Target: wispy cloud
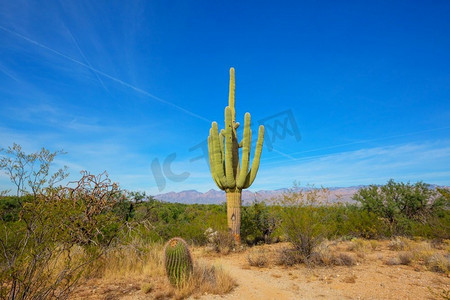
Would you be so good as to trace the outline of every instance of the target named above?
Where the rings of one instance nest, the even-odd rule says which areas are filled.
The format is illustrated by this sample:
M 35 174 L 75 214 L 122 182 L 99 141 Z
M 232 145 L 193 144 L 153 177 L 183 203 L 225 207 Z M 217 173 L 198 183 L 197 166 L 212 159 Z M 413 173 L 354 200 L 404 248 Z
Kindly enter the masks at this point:
M 0 71 L 4 74 L 8 76 L 10 78 L 17 82 L 21 81 L 15 76 L 17 75 L 14 75 L 12 71 L 8 69 L 3 65 L 0 62 Z
M 59 56 L 72 62 L 88 69 L 111 80 L 135 91 L 159 102 L 174 108 L 183 112 L 191 116 L 209 123 L 212 121 L 178 105 L 163 99 L 152 94 L 144 90 L 113 76 L 108 74 L 89 65 L 71 57 L 59 51 L 47 46 L 26 36 L 15 31 L 0 25 L 0 29 L 11 34 L 28 42 L 36 46 L 51 52 L 54 54 Z
M 299 159 L 297 163 L 284 163 L 280 166 L 262 164 L 260 172 L 253 188 L 258 189 L 269 187 L 276 188 L 289 186 L 295 180 L 305 183 L 328 186 L 353 185 L 382 183 L 391 178 L 404 181 L 425 181 L 438 184 L 445 184 L 450 176 L 450 170 L 444 166 L 450 165 L 450 141 L 430 142 L 367 148 L 330 154 L 305 157 L 303 160 Z

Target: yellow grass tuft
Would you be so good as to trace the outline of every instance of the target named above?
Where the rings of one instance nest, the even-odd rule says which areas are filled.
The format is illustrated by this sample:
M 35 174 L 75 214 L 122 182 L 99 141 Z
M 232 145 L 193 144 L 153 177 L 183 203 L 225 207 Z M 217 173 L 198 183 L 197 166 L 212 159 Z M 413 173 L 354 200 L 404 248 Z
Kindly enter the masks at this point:
M 110 285 L 115 282 L 141 282 L 140 287 L 140 293 L 145 294 L 154 299 L 165 299 L 169 298 L 178 299 L 183 299 L 192 295 L 211 294 L 216 294 L 220 295 L 230 292 L 236 285 L 234 279 L 219 266 L 211 266 L 201 261 L 195 262 L 193 274 L 185 284 L 178 288 L 171 286 L 166 276 L 163 259 L 163 245 L 158 243 L 150 244 L 143 244 L 138 241 L 134 241 L 128 245 L 116 247 L 107 252 L 105 256 L 97 263 L 97 271 L 94 278 L 97 285 Z

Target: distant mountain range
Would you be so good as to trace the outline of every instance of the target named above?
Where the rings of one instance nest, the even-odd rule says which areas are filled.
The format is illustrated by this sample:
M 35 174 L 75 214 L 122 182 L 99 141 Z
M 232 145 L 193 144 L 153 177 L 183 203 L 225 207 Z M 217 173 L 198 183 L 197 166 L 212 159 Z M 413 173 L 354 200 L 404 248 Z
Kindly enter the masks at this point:
M 225 192 L 212 189 L 204 193 L 194 190 L 187 190 L 179 192 L 171 192 L 155 195 L 154 198 L 161 201 L 177 203 L 192 204 L 220 204 L 226 201 L 226 197 Z M 254 192 L 246 190 L 244 190 L 242 194 L 243 204 L 246 205 L 251 204 L 254 200 L 261 201 L 265 201 L 276 198 L 289 191 L 289 189 L 285 188 L 284 189 L 270 190 L 262 190 Z M 329 188 L 328 202 L 354 203 L 355 201 L 351 198 L 359 189 L 367 186 L 361 185 L 360 186 L 342 187 L 337 187 Z M 441 186 L 433 184 L 429 185 L 433 189 L 437 187 L 450 188 L 449 186 Z
M 171 192 L 155 195 L 154 198 L 166 202 L 174 202 L 188 204 L 219 204 L 225 202 L 226 200 L 225 192 L 212 189 L 204 193 L 194 190 L 189 190 L 178 192 Z M 269 200 L 280 196 L 284 193 L 288 191 L 288 189 L 279 189 L 277 190 L 262 190 L 255 192 L 244 190 L 242 198 L 244 206 L 251 203 L 255 200 L 260 201 Z M 355 202 L 350 198 L 363 186 L 355 186 L 353 187 L 338 187 L 329 189 L 330 193 L 328 201 L 332 202 Z

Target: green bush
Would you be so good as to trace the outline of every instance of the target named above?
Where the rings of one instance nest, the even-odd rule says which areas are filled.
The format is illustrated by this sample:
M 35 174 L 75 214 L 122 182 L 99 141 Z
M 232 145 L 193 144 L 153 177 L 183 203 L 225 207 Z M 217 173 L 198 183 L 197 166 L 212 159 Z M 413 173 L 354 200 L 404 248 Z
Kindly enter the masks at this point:
M 445 195 L 445 190 L 441 192 L 432 188 L 427 184 L 420 182 L 413 185 L 409 183 L 397 183 L 393 180 L 389 180 L 387 184 L 380 186 L 373 185 L 361 189 L 354 195 L 353 199 L 359 202 L 363 210 L 376 215 L 384 219 L 389 225 L 389 233 L 392 235 L 412 235 L 415 229 L 416 231 L 419 224 L 427 224 L 430 220 L 434 219 L 436 215 L 441 213 L 448 208 L 448 200 Z
M 336 229 L 334 235 L 338 237 L 359 237 L 369 239 L 374 238 L 378 238 L 386 236 L 388 229 L 384 220 L 374 213 L 366 211 L 355 205 L 337 205 L 328 209 L 334 211 L 335 218 L 333 218 L 331 222 L 336 222 L 331 227 Z
M 336 228 L 330 228 L 332 216 L 329 210 L 325 205 L 327 200 L 328 190 L 324 189 L 313 189 L 305 190 L 295 187 L 285 193 L 278 201 L 282 223 L 281 226 L 289 241 L 294 247 L 298 251 L 308 260 L 311 255 L 315 247 L 325 238 L 334 232 Z
M 266 243 L 271 243 L 274 237 L 273 235 L 279 224 L 279 218 L 273 210 L 263 202 L 254 201 L 250 206 L 243 206 L 242 209 L 241 230 L 241 234 L 242 240 L 246 242 L 247 244 L 252 245 L 263 242 Z

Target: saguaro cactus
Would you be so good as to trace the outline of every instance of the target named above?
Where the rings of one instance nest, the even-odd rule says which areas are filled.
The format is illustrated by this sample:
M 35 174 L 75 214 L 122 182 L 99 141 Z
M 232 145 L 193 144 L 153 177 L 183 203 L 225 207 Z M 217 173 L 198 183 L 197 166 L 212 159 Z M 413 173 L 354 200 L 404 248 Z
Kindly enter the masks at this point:
M 239 126 L 235 119 L 235 72 L 234 68 L 230 68 L 229 97 L 229 103 L 225 110 L 225 128 L 219 132 L 217 123 L 213 122 L 209 133 L 208 144 L 210 167 L 213 179 L 218 187 L 226 192 L 227 204 L 227 219 L 228 227 L 238 244 L 240 242 L 241 206 L 241 200 L 242 190 L 247 188 L 252 184 L 255 179 L 259 166 L 263 143 L 264 135 L 264 126 L 259 126 L 258 137 L 254 157 L 249 171 L 252 132 L 250 127 L 251 123 L 251 117 L 248 111 L 245 115 L 244 120 L 243 138 L 241 142 L 238 142 L 236 132 Z M 239 148 L 242 148 L 242 158 L 239 162 Z
M 174 237 L 167 242 L 164 248 L 164 252 L 165 256 L 164 258 L 166 273 L 172 285 L 179 286 L 185 282 L 190 276 L 193 271 L 193 264 L 191 255 L 186 242 L 181 238 Z

